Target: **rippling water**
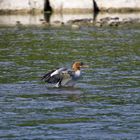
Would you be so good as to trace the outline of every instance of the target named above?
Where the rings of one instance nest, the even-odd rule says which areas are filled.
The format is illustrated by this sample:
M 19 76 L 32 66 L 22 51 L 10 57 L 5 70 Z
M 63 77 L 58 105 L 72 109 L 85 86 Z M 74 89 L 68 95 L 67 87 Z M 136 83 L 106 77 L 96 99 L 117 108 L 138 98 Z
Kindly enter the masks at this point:
M 67 27 L 56 28 L 34 27 L 1 27 L 0 30 L 0 110 L 0 139 L 2 140 L 45 139 L 60 139 L 58 140 L 67 139 L 77 140 L 82 139 L 89 140 L 98 139 L 115 140 L 119 139 L 136 140 L 140 139 L 140 54 L 140 26 L 130 26 L 132 27 L 108 28 L 82 27 L 78 30 L 74 30 Z M 65 66 L 70 67 L 73 61 L 80 60 L 88 64 L 91 68 L 83 70 L 83 77 L 78 82 L 75 88 L 54 88 L 40 81 L 40 77 L 49 70 L 61 66 Z

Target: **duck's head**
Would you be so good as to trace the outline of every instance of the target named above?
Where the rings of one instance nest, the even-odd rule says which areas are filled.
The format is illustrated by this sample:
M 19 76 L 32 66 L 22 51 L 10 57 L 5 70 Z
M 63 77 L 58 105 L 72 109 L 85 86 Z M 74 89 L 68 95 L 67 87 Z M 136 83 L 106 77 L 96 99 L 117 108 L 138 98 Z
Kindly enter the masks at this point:
M 72 69 L 75 71 L 80 70 L 82 68 L 87 68 L 89 66 L 87 65 L 86 65 L 82 62 L 77 62 L 79 61 L 75 62 L 74 62 L 72 66 Z

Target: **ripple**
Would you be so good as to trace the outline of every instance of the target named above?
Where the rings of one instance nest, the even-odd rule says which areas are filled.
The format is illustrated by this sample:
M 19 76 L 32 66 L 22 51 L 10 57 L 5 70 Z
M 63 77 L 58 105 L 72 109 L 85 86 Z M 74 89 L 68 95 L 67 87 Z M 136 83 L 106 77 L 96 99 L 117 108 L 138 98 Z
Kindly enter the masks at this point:
M 130 29 L 129 27 L 111 28 L 82 27 L 78 30 L 72 30 L 66 27 L 59 28 L 39 27 L 24 27 L 20 28 L 1 28 L 0 38 L 1 42 L 0 63 L 0 104 L 1 108 L 0 117 L 1 128 L 0 135 L 0 139 L 68 139 L 139 139 L 140 123 L 139 119 L 140 115 L 139 106 L 140 102 L 139 73 L 138 51 L 139 43 L 139 28 L 134 28 Z M 56 88 L 39 80 L 41 76 L 48 71 L 57 67 L 64 66 L 70 67 L 74 60 L 80 60 L 86 63 L 90 66 L 89 69 L 82 70 L 83 77 L 77 81 L 76 87 Z

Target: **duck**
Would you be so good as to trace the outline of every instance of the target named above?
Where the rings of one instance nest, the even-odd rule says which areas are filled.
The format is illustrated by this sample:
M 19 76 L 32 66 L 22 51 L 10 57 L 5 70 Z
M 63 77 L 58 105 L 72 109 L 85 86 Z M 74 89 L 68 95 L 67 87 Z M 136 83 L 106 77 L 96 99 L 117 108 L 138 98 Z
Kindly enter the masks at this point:
M 73 86 L 75 85 L 75 81 L 79 79 L 81 76 L 81 68 L 87 68 L 88 66 L 89 65 L 85 65 L 83 62 L 77 61 L 72 64 L 72 69 L 70 70 L 64 67 L 59 68 L 55 69 L 52 70 L 47 73 L 43 76 L 42 76 L 41 80 L 50 84 L 55 84 L 55 87 L 71 86 Z

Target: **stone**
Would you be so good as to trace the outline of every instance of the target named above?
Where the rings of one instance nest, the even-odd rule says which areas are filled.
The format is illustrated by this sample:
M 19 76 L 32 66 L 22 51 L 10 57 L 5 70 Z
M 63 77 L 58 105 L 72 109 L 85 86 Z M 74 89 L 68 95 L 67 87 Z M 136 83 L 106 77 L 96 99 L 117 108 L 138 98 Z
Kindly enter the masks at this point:
M 1 11 L 4 10 L 2 11 L 9 12 L 7 11 L 12 12 L 10 11 L 16 12 L 20 12 L 25 13 L 36 10 L 41 11 L 43 11 L 44 7 L 44 0 L 0 0 L 0 7 Z
M 46 7 L 46 2 L 50 4 L 49 5 L 53 12 L 57 12 L 61 13 L 66 12 L 74 13 L 78 12 L 81 13 L 92 12 L 96 9 L 103 10 L 110 12 L 117 11 L 123 12 L 130 11 L 128 12 L 135 11 L 140 11 L 140 0 L 0 0 L 0 11 L 2 14 L 4 10 L 7 13 L 11 13 L 11 11 L 16 13 L 19 12 L 25 13 L 27 12 L 31 12 L 44 11 Z
M 114 10 L 114 12 L 118 11 L 122 12 L 129 11 L 133 10 L 134 11 L 140 10 L 140 0 L 95 0 L 97 5 L 98 6 L 100 10 L 104 10 L 109 12 L 113 12 Z
M 83 12 L 81 13 L 88 12 L 93 12 L 93 0 L 50 0 L 50 5 L 52 8 L 54 12 L 59 12 L 57 11 L 62 12 L 73 12 L 71 13 L 79 12 Z
M 79 29 L 80 27 L 80 26 L 76 24 L 72 24 L 71 27 L 73 29 Z

